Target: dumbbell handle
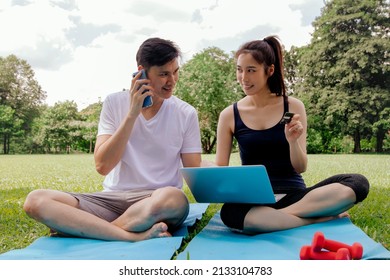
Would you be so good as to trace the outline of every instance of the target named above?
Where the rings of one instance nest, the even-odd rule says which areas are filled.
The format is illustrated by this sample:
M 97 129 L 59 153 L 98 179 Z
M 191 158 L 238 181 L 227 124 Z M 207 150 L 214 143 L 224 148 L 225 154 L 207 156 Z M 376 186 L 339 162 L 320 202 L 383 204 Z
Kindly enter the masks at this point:
M 363 254 L 363 248 L 361 244 L 357 242 L 351 245 L 346 244 L 338 241 L 327 239 L 326 240 L 324 236 L 321 232 L 317 232 L 314 236 L 312 244 L 312 247 L 314 251 L 320 251 L 324 249 L 335 252 L 339 249 L 342 248 L 347 248 L 349 251 L 353 259 L 361 259 Z
M 326 251 L 314 251 L 312 247 L 310 246 L 304 246 L 301 248 L 300 255 L 300 259 L 303 260 L 350 260 L 351 258 L 350 254 L 348 249 L 344 248 L 339 248 L 336 252 Z

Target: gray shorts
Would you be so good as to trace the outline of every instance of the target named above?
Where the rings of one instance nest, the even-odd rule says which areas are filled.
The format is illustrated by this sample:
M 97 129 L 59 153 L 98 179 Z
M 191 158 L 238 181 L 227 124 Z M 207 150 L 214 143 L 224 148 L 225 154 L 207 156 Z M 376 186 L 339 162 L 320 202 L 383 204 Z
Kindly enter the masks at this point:
M 125 212 L 129 207 L 137 202 L 146 198 L 150 197 L 155 190 L 151 190 L 139 189 L 140 190 L 120 191 L 105 192 L 85 193 L 68 193 L 79 201 L 79 208 L 109 222 L 113 221 Z

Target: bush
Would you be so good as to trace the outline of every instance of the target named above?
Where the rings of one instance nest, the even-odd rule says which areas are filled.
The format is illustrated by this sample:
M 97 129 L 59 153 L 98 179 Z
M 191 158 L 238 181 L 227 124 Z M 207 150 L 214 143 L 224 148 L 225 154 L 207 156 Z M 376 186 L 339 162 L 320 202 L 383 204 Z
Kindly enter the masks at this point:
M 313 129 L 308 129 L 307 146 L 307 153 L 310 154 L 319 154 L 323 152 L 322 138 L 320 133 Z

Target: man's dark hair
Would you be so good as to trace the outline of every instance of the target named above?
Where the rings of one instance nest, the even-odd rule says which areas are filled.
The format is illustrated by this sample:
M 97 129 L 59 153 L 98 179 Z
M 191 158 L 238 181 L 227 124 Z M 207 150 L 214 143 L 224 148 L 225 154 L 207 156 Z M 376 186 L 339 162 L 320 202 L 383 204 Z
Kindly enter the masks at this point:
M 136 56 L 137 65 L 142 65 L 146 70 L 153 66 L 161 66 L 171 61 L 176 58 L 182 55 L 181 54 L 180 50 L 176 44 L 169 40 L 158 38 L 149 38 L 141 44 L 137 53 Z

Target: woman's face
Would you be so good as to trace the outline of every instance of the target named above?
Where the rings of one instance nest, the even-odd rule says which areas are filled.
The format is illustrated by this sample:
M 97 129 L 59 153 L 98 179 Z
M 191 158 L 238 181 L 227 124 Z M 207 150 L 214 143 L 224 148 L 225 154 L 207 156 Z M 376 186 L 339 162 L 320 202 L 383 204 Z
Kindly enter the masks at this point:
M 253 95 L 263 91 L 270 91 L 267 83 L 269 76 L 273 74 L 273 65 L 267 69 L 269 69 L 268 73 L 265 72 L 264 64 L 259 64 L 253 57 L 250 53 L 243 53 L 238 56 L 237 63 L 236 73 L 237 79 L 246 95 Z

